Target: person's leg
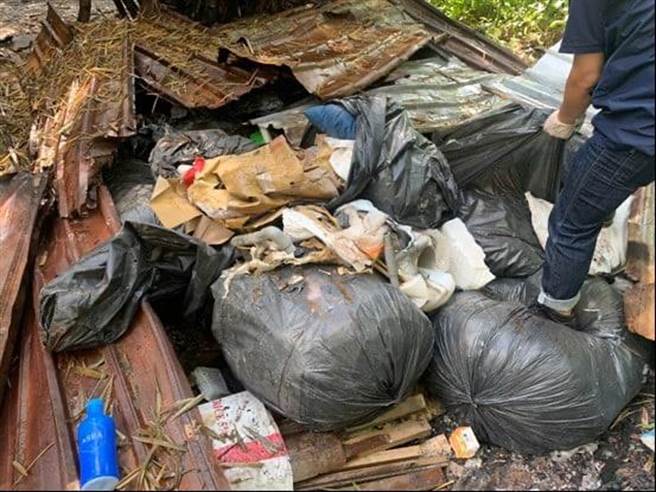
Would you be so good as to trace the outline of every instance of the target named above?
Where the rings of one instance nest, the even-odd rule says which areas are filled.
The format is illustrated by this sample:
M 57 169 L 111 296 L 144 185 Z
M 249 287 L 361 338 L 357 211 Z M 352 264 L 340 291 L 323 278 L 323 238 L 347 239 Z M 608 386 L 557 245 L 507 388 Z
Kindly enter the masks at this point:
M 546 247 L 542 287 L 539 302 L 549 308 L 564 314 L 570 312 L 578 301 L 579 291 L 588 273 L 598 234 L 606 217 L 639 187 L 654 180 L 654 159 L 635 151 L 615 151 L 607 148 L 603 137 L 595 135 L 577 152 L 570 166 L 564 187 L 557 199 L 549 220 L 549 236 Z

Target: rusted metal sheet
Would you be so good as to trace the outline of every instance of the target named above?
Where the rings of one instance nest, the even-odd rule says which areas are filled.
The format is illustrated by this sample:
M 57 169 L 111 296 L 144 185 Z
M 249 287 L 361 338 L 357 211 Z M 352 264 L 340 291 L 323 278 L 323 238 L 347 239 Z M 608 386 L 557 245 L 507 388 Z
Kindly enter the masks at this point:
M 188 66 L 184 68 L 173 65 L 164 57 L 141 46 L 137 45 L 134 50 L 135 66 L 135 73 L 151 90 L 169 100 L 189 108 L 205 107 L 215 109 L 235 100 L 254 89 L 262 86 L 271 78 L 260 76 L 258 70 L 249 71 L 240 68 L 218 63 L 201 57 L 194 57 L 188 61 Z
M 651 184 L 638 190 L 633 201 L 629 221 L 629 238 L 627 256 L 626 274 L 638 283 L 627 290 L 624 297 L 626 322 L 630 330 L 651 340 L 655 340 L 655 265 L 656 257 L 654 240 L 655 234 L 654 222 L 655 208 L 655 184 Z
M 163 447 L 153 452 L 153 446 L 133 438 L 155 428 L 153 424 L 164 409 L 193 396 L 191 389 L 163 327 L 149 305 L 145 302 L 136 315 L 128 332 L 118 342 L 99 349 L 54 355 L 45 351 L 40 341 L 40 330 L 37 320 L 38 293 L 42 285 L 67 268 L 80 257 L 111 236 L 120 226 L 109 192 L 103 186 L 99 190 L 99 207 L 82 220 L 56 218 L 42 254 L 48 258 L 35 272 L 34 289 L 35 295 L 24 328 L 26 335 L 22 342 L 21 364 L 14 376 L 10 397 L 6 398 L 0 416 L 0 486 L 18 489 L 69 489 L 78 487 L 75 464 L 74 430 L 86 401 L 91 397 L 104 396 L 116 420 L 118 429 L 125 437 L 119 448 L 120 463 L 124 477 L 150 461 L 150 485 L 157 488 L 154 477 L 160 469 L 151 463 L 167 464 L 160 486 L 185 489 L 227 489 L 227 483 L 213 456 L 211 442 L 199 429 L 200 417 L 195 409 L 162 423 L 162 430 L 171 441 L 184 448 L 184 452 L 165 453 Z M 18 484 L 19 473 L 11 463 L 16 460 L 25 466 L 45 448 L 49 448 Z M 139 482 L 139 474 L 134 472 L 135 480 L 126 486 L 131 489 L 144 487 Z
M 245 69 L 217 62 L 219 47 L 218 41 L 211 31 L 181 15 L 164 8 L 157 16 L 142 16 L 132 23 L 134 46 L 135 75 L 149 90 L 166 99 L 189 108 L 205 107 L 215 109 L 235 100 L 254 89 L 261 87 L 275 77 L 276 73 L 272 70 L 253 68 Z
M 22 328 L 23 332 L 18 365 L 11 380 L 11 390 L 7 392 L 0 411 L 0 490 L 74 490 L 78 488 L 75 448 L 56 376 L 55 364 L 52 358 L 44 349 L 39 338 L 39 328 L 33 307 L 36 303 L 30 302 Z M 34 462 L 27 476 L 22 478 L 13 463 L 27 467 Z
M 93 195 L 99 169 L 112 158 L 118 139 L 133 135 L 136 130 L 136 118 L 134 92 L 132 77 L 134 70 L 132 49 L 127 32 L 124 32 L 122 42 L 118 44 L 116 65 L 120 69 L 113 74 L 94 73 L 94 67 L 89 67 L 89 73 L 81 73 L 71 84 L 68 93 L 60 103 L 54 116 L 40 121 L 37 140 L 39 148 L 38 154 L 33 171 L 40 172 L 54 167 L 55 176 L 54 183 L 57 193 L 59 214 L 63 217 L 69 217 L 82 211 L 85 205 L 94 205 L 89 202 L 89 194 Z M 73 40 L 73 33 L 49 5 L 47 20 L 42 31 L 44 45 L 50 46 L 51 50 L 64 47 Z M 39 66 L 46 59 L 39 54 L 39 44 L 34 49 L 33 63 Z
M 42 28 L 35 40 L 33 48 L 26 60 L 25 66 L 28 72 L 35 73 L 41 69 L 48 61 L 58 49 L 62 49 L 72 41 L 73 37 L 73 32 L 70 26 L 65 23 L 49 3 L 46 18 L 42 23 Z
M 81 211 L 88 202 L 89 193 L 93 188 L 100 168 L 111 160 L 118 141 L 101 137 L 105 134 L 126 136 L 131 131 L 119 122 L 113 123 L 109 117 L 126 118 L 133 129 L 137 124 L 130 119 L 134 116 L 133 109 L 129 109 L 131 116 L 123 116 L 123 100 L 117 106 L 106 109 L 96 109 L 95 97 L 101 84 L 94 75 L 84 79 L 81 84 L 74 82 L 71 86 L 66 100 L 62 102 L 54 118 L 46 120 L 41 132 L 39 153 L 34 170 L 41 171 L 54 167 L 54 185 L 56 190 L 59 214 L 63 217 L 69 217 Z
M 33 236 L 40 203 L 47 181 L 44 175 L 32 175 L 25 172 L 14 176 L 8 181 L 0 183 L 0 249 L 2 256 L 0 263 L 0 402 L 3 402 L 3 393 L 6 386 L 10 362 L 17 334 L 27 287 L 26 270 L 29 262 Z
M 435 37 L 437 44 L 446 51 L 456 56 L 473 67 L 488 71 L 506 73 L 517 75 L 527 68 L 527 64 L 509 50 L 501 46 L 482 34 L 450 18 L 425 0 L 394 0 L 405 12 L 424 25 Z
M 57 193 L 59 215 L 69 217 L 81 211 L 85 205 L 92 205 L 88 199 L 96 184 L 100 168 L 111 161 L 118 142 L 116 138 L 130 136 L 136 129 L 136 121 L 134 105 L 134 96 L 130 74 L 131 51 L 125 46 L 124 53 L 124 69 L 119 81 L 92 75 L 84 78 L 81 83 L 75 82 L 70 86 L 68 96 L 61 103 L 55 116 L 45 121 L 40 131 L 40 144 L 39 153 L 34 167 L 37 172 L 54 167 L 55 173 L 54 183 Z M 98 94 L 119 94 L 111 101 L 99 100 Z
M 368 86 L 384 76 L 423 46 L 429 42 L 431 36 L 419 23 L 415 22 L 387 0 L 337 0 L 317 7 L 310 5 L 271 15 L 245 19 L 216 29 L 215 33 L 224 49 L 242 59 L 247 59 L 263 65 L 284 66 L 289 67 L 296 78 L 308 91 L 323 99 L 349 95 Z M 220 61 L 225 55 L 225 51 L 219 57 Z
M 504 99 L 485 89 L 483 85 L 491 81 L 503 79 L 506 75 L 490 73 L 469 67 L 455 57 L 445 58 L 438 56 L 411 61 L 406 61 L 389 74 L 379 87 L 369 89 L 363 94 L 385 96 L 397 103 L 407 110 L 413 125 L 419 132 L 426 133 L 454 126 L 476 115 L 507 103 Z M 251 124 L 258 125 L 264 131 L 270 126 L 283 131 L 290 142 L 299 146 L 306 127 L 309 123 L 303 112 L 315 102 L 310 101 L 305 104 L 251 120 Z

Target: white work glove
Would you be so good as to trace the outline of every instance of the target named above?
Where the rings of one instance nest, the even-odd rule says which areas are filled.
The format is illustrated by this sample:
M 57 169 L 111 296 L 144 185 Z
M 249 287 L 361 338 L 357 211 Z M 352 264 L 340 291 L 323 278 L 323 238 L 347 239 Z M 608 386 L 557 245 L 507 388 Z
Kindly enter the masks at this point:
M 558 117 L 559 112 L 556 110 L 548 117 L 543 126 L 543 130 L 548 134 L 553 137 L 565 140 L 569 139 L 572 136 L 576 129 L 576 124 L 567 124 L 560 121 Z

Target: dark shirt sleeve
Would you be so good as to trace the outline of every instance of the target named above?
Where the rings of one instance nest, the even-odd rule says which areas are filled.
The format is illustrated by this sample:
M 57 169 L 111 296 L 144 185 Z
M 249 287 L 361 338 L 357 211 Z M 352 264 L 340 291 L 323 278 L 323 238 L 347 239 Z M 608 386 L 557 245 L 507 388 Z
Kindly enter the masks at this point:
M 606 1 L 602 0 L 570 0 L 569 5 L 569 14 L 562 42 L 560 48 L 560 52 L 564 53 L 579 54 L 604 52 L 604 13 L 606 5 Z

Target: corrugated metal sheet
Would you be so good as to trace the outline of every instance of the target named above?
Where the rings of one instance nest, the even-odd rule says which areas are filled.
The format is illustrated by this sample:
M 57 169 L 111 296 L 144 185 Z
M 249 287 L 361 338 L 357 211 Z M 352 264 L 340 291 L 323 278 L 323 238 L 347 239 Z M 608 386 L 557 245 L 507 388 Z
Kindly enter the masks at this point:
M 62 49 L 72 41 L 73 37 L 73 30 L 60 17 L 49 3 L 46 18 L 42 23 L 42 28 L 34 41 L 32 50 L 26 60 L 25 68 L 28 72 L 35 73 L 41 68 L 58 49 Z
M 169 10 L 164 10 L 156 16 L 141 16 L 133 23 L 135 48 L 135 75 L 153 92 L 169 100 L 188 108 L 206 107 L 215 109 L 235 100 L 254 89 L 261 87 L 275 77 L 276 73 L 270 70 L 249 68 L 245 69 L 217 62 L 219 44 L 216 36 L 208 29 L 185 17 Z
M 2 256 L 0 263 L 0 402 L 2 402 L 7 380 L 11 357 L 16 339 L 23 306 L 23 301 L 27 290 L 26 271 L 30 257 L 31 245 L 40 203 L 48 179 L 42 175 L 33 176 L 27 173 L 21 173 L 4 182 L 0 182 L 0 249 Z
M 527 64 L 509 50 L 496 43 L 484 35 L 459 22 L 448 17 L 438 9 L 424 0 L 395 0 L 396 4 L 415 19 L 423 24 L 434 36 L 437 44 L 446 51 L 462 60 L 472 67 L 487 71 L 512 74 L 520 74 L 527 68 Z
M 323 99 L 348 95 L 366 87 L 384 76 L 431 40 L 430 35 L 420 24 L 412 20 L 399 9 L 386 0 L 339 0 L 317 7 L 307 6 L 272 15 L 255 17 L 232 23 L 214 30 L 222 47 L 238 57 L 266 65 L 289 67 L 296 78 L 309 92 Z
M 165 56 L 152 52 L 141 46 L 137 45 L 134 50 L 135 64 L 135 74 L 151 90 L 169 100 L 188 108 L 206 107 L 215 109 L 239 98 L 254 89 L 262 86 L 272 78 L 259 75 L 261 71 L 255 70 L 250 71 L 200 58 L 191 59 L 187 68 L 176 67 L 168 62 Z
M 508 102 L 486 89 L 483 85 L 494 80 L 503 80 L 507 75 L 490 73 L 469 67 L 455 58 L 438 57 L 404 62 L 385 79 L 382 86 L 367 90 L 366 94 L 384 95 L 403 106 L 409 113 L 413 125 L 421 132 L 428 132 L 455 125 L 482 112 Z M 273 114 L 249 121 L 265 129 L 270 126 L 282 130 L 293 144 L 299 145 L 307 122 L 302 112 L 317 101 L 308 101 L 308 103 Z
M 88 204 L 89 193 L 92 193 L 99 169 L 112 158 L 118 138 L 123 138 L 134 134 L 136 130 L 136 116 L 132 74 L 134 70 L 132 48 L 126 31 L 117 50 L 116 66 L 121 69 L 110 76 L 90 72 L 80 74 L 70 87 L 66 98 L 60 102 L 55 115 L 40 122 L 38 134 L 39 154 L 34 164 L 34 172 L 40 172 L 54 167 L 59 213 L 64 218 L 80 212 Z M 32 70 L 38 70 L 50 60 L 39 51 L 49 52 L 49 56 L 56 56 L 54 50 L 63 46 L 58 36 L 51 36 L 51 30 L 68 33 L 67 44 L 73 41 L 73 31 L 64 23 L 51 6 L 48 6 L 48 19 L 38 37 L 44 39 L 42 47 L 37 44 L 30 55 L 28 66 Z M 43 46 L 51 46 L 47 51 Z
M 503 99 L 485 89 L 482 85 L 490 81 L 503 79 L 505 75 L 495 74 L 471 68 L 454 58 L 447 60 L 440 57 L 406 62 L 389 75 L 385 81 L 392 84 L 369 90 L 368 94 L 387 96 L 400 104 L 408 111 L 413 124 L 420 132 L 428 132 L 455 125 L 478 114 L 505 103 Z
M 552 109 L 556 109 L 562 101 L 564 88 L 573 60 L 573 55 L 563 54 L 558 52 L 560 41 L 547 50 L 547 51 L 539 60 L 520 75 L 515 77 L 509 77 L 484 83 L 487 89 L 500 95 L 531 106 Z M 598 111 L 591 106 L 587 111 L 585 120 L 579 131 L 580 136 L 590 137 L 593 130 L 591 123 L 592 118 Z
M 150 460 L 167 460 L 168 470 L 177 476 L 167 481 L 168 487 L 184 489 L 227 489 L 227 483 L 213 456 L 211 441 L 197 429 L 201 419 L 196 409 L 163 424 L 167 436 L 186 450 L 176 458 L 161 456 L 161 450 L 152 452 L 153 446 L 131 439 L 156 419 L 158 399 L 162 408 L 170 407 L 176 402 L 194 396 L 163 327 L 148 304 L 143 303 L 128 331 L 118 342 L 99 349 L 54 355 L 46 351 L 41 343 L 37 312 L 39 288 L 88 251 L 111 236 L 120 226 L 108 191 L 102 186 L 99 195 L 99 207 L 82 220 L 56 219 L 39 257 L 47 259 L 35 268 L 34 295 L 23 329 L 25 334 L 21 343 L 20 364 L 13 375 L 11 391 L 3 403 L 0 415 L 0 488 L 41 490 L 46 489 L 73 489 L 78 487 L 74 433 L 80 412 L 88 398 L 102 394 L 109 402 L 119 430 L 127 439 L 119 446 L 120 462 L 124 475 Z M 26 467 L 43 449 L 48 449 L 35 463 L 27 477 L 22 478 L 11 462 L 15 460 Z M 94 366 L 100 376 L 94 377 L 80 368 Z M 135 480 L 128 488 L 139 488 Z

